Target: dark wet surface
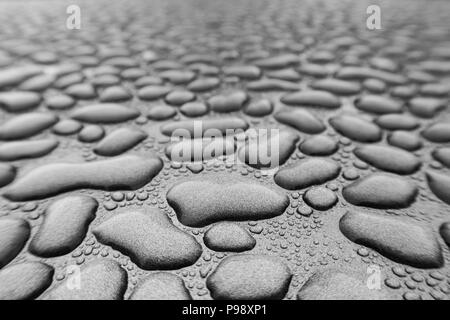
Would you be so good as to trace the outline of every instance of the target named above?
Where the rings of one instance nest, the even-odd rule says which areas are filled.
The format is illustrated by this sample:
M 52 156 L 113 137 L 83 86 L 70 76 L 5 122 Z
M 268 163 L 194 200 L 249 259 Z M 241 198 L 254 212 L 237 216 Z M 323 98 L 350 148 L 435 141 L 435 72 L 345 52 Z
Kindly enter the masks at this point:
M 0 299 L 342 299 L 447 299 L 450 295 L 450 168 L 450 117 L 448 112 L 450 89 L 450 4 L 446 1 L 384 1 L 377 3 L 360 1 L 232 0 L 75 1 L 0 1 Z M 382 30 L 369 31 L 366 27 L 366 7 L 378 3 L 382 11 Z M 81 7 L 81 30 L 66 29 L 66 7 L 72 3 Z M 263 163 L 263 155 L 277 137 L 281 142 L 278 162 Z M 280 129 L 265 142 L 250 139 L 252 129 Z M 247 139 L 241 146 L 225 138 L 227 129 L 235 129 Z M 206 150 L 214 144 L 220 150 L 213 156 L 194 158 L 189 150 Z M 370 289 L 367 283 L 375 266 L 379 272 L 379 290 Z M 182 129 L 196 139 L 173 143 L 170 137 Z M 80 267 L 81 288 L 71 288 L 73 267 Z M 207 130 L 214 129 L 221 136 L 212 142 Z M 258 153 L 254 164 L 245 146 Z M 174 159 L 173 150 L 181 151 L 181 158 Z

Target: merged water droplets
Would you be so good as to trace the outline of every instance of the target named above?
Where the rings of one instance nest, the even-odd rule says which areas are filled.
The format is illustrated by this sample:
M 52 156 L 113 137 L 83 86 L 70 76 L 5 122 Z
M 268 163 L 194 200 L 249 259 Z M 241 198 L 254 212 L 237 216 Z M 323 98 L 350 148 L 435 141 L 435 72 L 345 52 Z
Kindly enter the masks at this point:
M 311 106 L 316 107 L 331 108 L 331 109 L 340 107 L 341 103 L 337 97 L 328 91 L 301 91 L 299 92 L 291 93 L 284 96 L 279 100 L 287 105 L 300 106 Z
M 362 160 L 382 170 L 388 171 L 399 174 L 411 174 L 415 172 L 420 168 L 421 164 L 420 160 L 412 154 L 408 152 L 398 148 L 389 147 L 373 145 L 367 145 L 354 150 L 355 155 Z
M 237 224 L 228 222 L 221 222 L 212 226 L 205 234 L 203 239 L 206 246 L 211 249 L 215 251 L 223 251 L 240 252 L 250 250 L 256 245 L 256 241 L 248 231 L 241 227 Z
M 94 149 L 94 152 L 100 155 L 105 156 L 115 156 L 119 155 L 132 148 L 146 138 L 147 138 L 147 134 L 140 130 L 134 129 L 125 128 L 121 128 L 112 132 L 100 141 Z
M 118 123 L 137 118 L 139 116 L 139 112 L 133 109 L 122 106 L 124 105 L 104 103 L 102 104 L 98 104 L 85 106 L 78 109 L 72 113 L 72 118 L 83 122 L 92 123 Z
M 85 265 L 80 272 L 80 276 L 83 280 L 83 284 L 78 290 L 73 290 L 73 287 L 67 283 L 70 279 L 65 280 L 53 288 L 43 294 L 39 299 L 48 300 L 118 300 L 122 299 L 127 288 L 127 282 L 128 278 L 127 273 L 120 265 L 119 263 L 112 260 L 99 258 Z
M 36 107 L 40 104 L 41 100 L 41 96 L 37 93 L 26 91 L 12 91 L 8 92 L 0 92 L 0 107 L 10 112 L 20 112 L 27 111 Z
M 282 110 L 274 115 L 274 118 L 281 123 L 292 127 L 302 132 L 311 134 L 315 134 L 323 132 L 325 130 L 325 126 L 321 120 L 313 115 L 309 112 L 305 110 L 301 109 L 295 110 Z
M 367 142 L 365 143 L 376 142 L 382 139 L 382 132 L 380 128 L 375 124 L 364 119 L 363 118 L 351 115 L 342 115 L 340 116 L 334 117 L 329 120 L 330 125 L 339 133 L 348 138 L 360 142 Z
M 362 206 L 378 208 L 404 208 L 409 206 L 416 198 L 418 191 L 417 187 L 412 183 L 399 176 L 376 173 L 359 179 L 345 187 L 342 192 L 345 199 L 352 204 L 359 206 Z
M 54 139 L 44 139 L 40 140 L 32 140 L 26 141 L 8 142 L 0 145 L 0 161 L 11 161 L 23 159 L 35 158 L 45 156 L 53 150 L 58 146 L 58 141 Z
M 352 211 L 345 214 L 341 219 L 339 225 L 341 231 L 346 237 L 355 242 L 369 247 L 379 252 L 385 256 L 395 261 L 420 268 L 437 268 L 443 266 L 443 259 L 442 250 L 431 228 L 423 227 L 417 223 L 404 218 L 391 217 L 375 214 Z
M 378 300 L 388 300 L 392 299 L 387 290 L 371 290 L 367 285 L 364 273 L 351 270 L 341 270 L 334 268 L 328 268 L 314 273 L 299 290 L 296 296 L 298 300 Z
M 35 113 L 34 112 L 16 116 L 5 122 L 0 125 L 0 140 L 15 140 L 28 138 L 35 135 L 40 133 L 53 125 L 58 121 L 58 117 L 52 114 L 48 113 Z
M 83 5 L 83 15 L 90 17 L 79 31 L 64 34 L 54 24 L 66 7 L 41 1 L 32 4 L 0 3 L 6 21 L 0 32 L 0 278 L 0 299 L 25 299 L 443 299 L 449 296 L 448 269 L 449 222 L 446 216 L 450 202 L 450 129 L 448 111 L 450 60 L 445 4 L 427 3 L 426 13 L 413 0 L 405 16 L 403 4 L 385 4 L 382 18 L 397 23 L 384 25 L 385 32 L 368 34 L 357 26 L 361 5 L 335 6 L 330 0 L 305 5 L 305 1 L 256 1 L 184 3 L 140 0 L 125 9 L 123 2 L 113 2 Z M 368 290 L 366 268 L 379 267 L 383 275 L 379 290 Z M 81 267 L 82 288 L 69 290 L 72 267 Z M 119 15 L 128 22 L 116 28 Z
M 109 245 L 130 256 L 133 261 L 142 268 L 147 270 L 170 269 L 178 269 L 192 264 L 198 259 L 202 252 L 201 247 L 192 236 L 185 233 L 173 226 L 170 220 L 163 212 L 156 210 L 150 210 L 147 212 L 126 212 L 115 216 L 94 229 L 93 233 L 98 238 L 100 242 Z
M 0 271 L 0 282 L 2 285 L 0 289 L 0 300 L 28 300 L 37 298 L 52 284 L 54 269 L 49 265 L 39 262 L 25 262 L 23 263 L 19 263 L 5 268 Z
M 0 235 L 1 239 L 0 244 L 0 268 L 6 265 L 18 255 L 24 246 L 28 239 L 30 235 L 30 228 L 29 224 L 26 220 L 15 218 L 2 218 L 0 221 L 0 228 L 1 232 Z
M 111 159 L 79 164 L 73 163 L 58 163 L 45 165 L 37 168 L 28 173 L 12 184 L 7 188 L 3 194 L 6 198 L 17 201 L 23 201 L 42 198 L 51 196 L 68 191 L 85 188 L 103 189 L 104 190 L 125 189 L 132 190 L 143 186 L 159 173 L 162 167 L 162 161 L 156 157 L 148 159 L 131 155 Z
M 287 166 L 280 169 L 274 177 L 275 182 L 282 187 L 289 190 L 302 189 L 310 186 L 324 183 L 335 178 L 339 175 L 341 168 L 337 163 L 332 160 L 320 158 L 315 159 L 309 159 L 301 161 L 293 165 Z
M 282 299 L 285 295 L 288 289 L 292 276 L 290 269 L 278 259 L 271 256 L 257 255 L 237 255 L 226 258 L 219 264 L 214 272 L 207 278 L 207 285 L 213 298 L 218 299 L 243 299 L 247 300 L 264 299 Z
M 36 234 L 33 237 L 29 245 L 29 251 L 38 256 L 47 257 L 53 257 L 69 253 L 75 249 L 82 241 L 85 237 L 90 223 L 94 220 L 98 204 L 96 200 L 87 196 L 69 196 L 58 200 L 53 203 L 47 208 L 44 220 Z
M 191 300 L 192 298 L 182 279 L 176 275 L 166 272 L 160 272 L 152 274 L 143 280 L 134 290 L 130 296 L 129 300 Z
M 188 226 L 197 227 L 201 227 L 217 221 L 226 220 L 236 220 L 234 221 L 265 219 L 280 215 L 284 212 L 289 202 L 287 196 L 278 191 L 259 184 L 242 181 L 234 181 L 224 176 L 215 176 L 210 180 L 197 180 L 182 182 L 175 185 L 167 192 L 167 199 L 169 203 L 174 209 L 180 222 Z

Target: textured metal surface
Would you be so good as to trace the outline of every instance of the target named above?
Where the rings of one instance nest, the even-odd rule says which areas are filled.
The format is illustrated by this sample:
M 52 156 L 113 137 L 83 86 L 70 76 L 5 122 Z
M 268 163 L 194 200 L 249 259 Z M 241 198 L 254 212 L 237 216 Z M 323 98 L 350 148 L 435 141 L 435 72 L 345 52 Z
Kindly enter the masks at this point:
M 450 4 L 445 1 L 380 1 L 382 30 L 367 30 L 366 1 L 304 1 L 286 0 L 252 1 L 161 0 L 157 1 L 88 1 L 75 3 L 81 8 L 81 30 L 66 29 L 67 7 L 74 3 L 62 1 L 0 1 L 0 299 L 212 299 L 448 299 L 450 276 L 449 268 L 450 218 L 450 120 L 448 114 L 450 86 Z M 170 134 L 178 127 L 190 130 L 195 119 L 207 128 L 280 129 L 280 166 L 268 171 L 259 163 L 249 165 L 244 151 L 235 150 L 234 142 L 223 147 L 223 156 L 192 163 L 189 156 L 182 163 L 172 160 Z

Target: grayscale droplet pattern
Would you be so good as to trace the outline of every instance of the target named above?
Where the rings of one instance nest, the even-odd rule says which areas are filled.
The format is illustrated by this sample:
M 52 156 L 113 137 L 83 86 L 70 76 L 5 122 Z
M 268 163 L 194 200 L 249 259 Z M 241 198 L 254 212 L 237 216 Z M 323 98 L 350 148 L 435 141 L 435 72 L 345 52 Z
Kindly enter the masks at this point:
M 0 1 L 1 22 L 0 35 L 0 299 L 289 299 L 379 299 L 434 300 L 450 298 L 450 231 L 448 214 L 450 202 L 450 89 L 449 2 L 441 1 L 401 0 L 381 3 L 382 30 L 366 29 L 367 7 L 378 2 L 359 1 L 255 0 L 229 1 L 207 0 L 146 0 L 80 1 L 82 29 L 68 29 L 65 1 Z M 367 281 L 374 269 L 381 271 L 380 290 L 368 290 Z M 80 290 L 70 290 L 73 274 L 79 270 L 83 279 Z

